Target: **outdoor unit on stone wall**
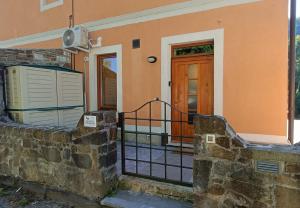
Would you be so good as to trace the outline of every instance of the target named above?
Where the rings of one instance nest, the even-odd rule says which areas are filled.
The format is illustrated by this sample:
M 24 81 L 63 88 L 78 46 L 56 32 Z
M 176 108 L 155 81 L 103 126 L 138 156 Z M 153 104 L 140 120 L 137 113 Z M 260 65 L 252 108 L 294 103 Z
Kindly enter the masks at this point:
M 7 106 L 9 113 L 14 120 L 21 123 L 36 125 L 41 125 L 65 127 L 71 128 L 75 128 L 84 110 L 83 101 L 83 93 L 82 74 L 65 68 L 53 66 L 12 66 L 7 68 L 6 77 L 6 88 Z

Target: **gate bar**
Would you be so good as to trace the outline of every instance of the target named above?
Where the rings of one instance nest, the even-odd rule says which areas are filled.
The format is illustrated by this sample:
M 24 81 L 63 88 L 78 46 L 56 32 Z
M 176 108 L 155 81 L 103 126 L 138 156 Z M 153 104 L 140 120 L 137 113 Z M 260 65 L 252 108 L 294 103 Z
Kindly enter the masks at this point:
M 124 116 L 124 112 L 122 112 L 118 114 L 119 124 L 119 125 L 121 129 L 121 150 L 122 154 L 121 152 L 122 168 L 122 174 L 125 174 L 125 161 L 126 163 L 125 158 L 125 127 Z

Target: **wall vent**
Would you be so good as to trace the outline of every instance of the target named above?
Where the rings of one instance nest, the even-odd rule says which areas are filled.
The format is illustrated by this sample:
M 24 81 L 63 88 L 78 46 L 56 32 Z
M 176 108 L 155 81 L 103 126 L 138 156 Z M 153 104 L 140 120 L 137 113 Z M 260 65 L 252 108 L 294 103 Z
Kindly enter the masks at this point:
M 279 172 L 279 164 L 278 162 L 268 161 L 264 161 L 258 160 L 260 161 L 256 161 L 256 171 L 261 172 L 271 173 L 278 174 Z
M 133 49 L 140 48 L 140 39 L 136 39 L 132 40 L 132 47 Z

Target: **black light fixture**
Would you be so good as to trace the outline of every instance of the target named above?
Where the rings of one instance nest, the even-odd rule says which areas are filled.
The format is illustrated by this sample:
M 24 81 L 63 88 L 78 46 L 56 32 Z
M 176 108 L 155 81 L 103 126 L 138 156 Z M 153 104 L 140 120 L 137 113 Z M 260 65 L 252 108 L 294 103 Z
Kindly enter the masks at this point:
M 148 62 L 151 63 L 155 63 L 157 61 L 157 57 L 153 56 L 149 56 L 147 59 Z

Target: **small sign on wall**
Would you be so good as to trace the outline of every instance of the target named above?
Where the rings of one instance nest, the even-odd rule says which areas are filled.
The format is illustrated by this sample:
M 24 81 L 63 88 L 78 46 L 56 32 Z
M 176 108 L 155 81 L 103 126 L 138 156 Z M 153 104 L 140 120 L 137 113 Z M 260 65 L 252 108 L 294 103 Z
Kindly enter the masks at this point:
M 85 115 L 84 118 L 84 127 L 88 127 L 95 128 L 97 125 L 96 116 Z

